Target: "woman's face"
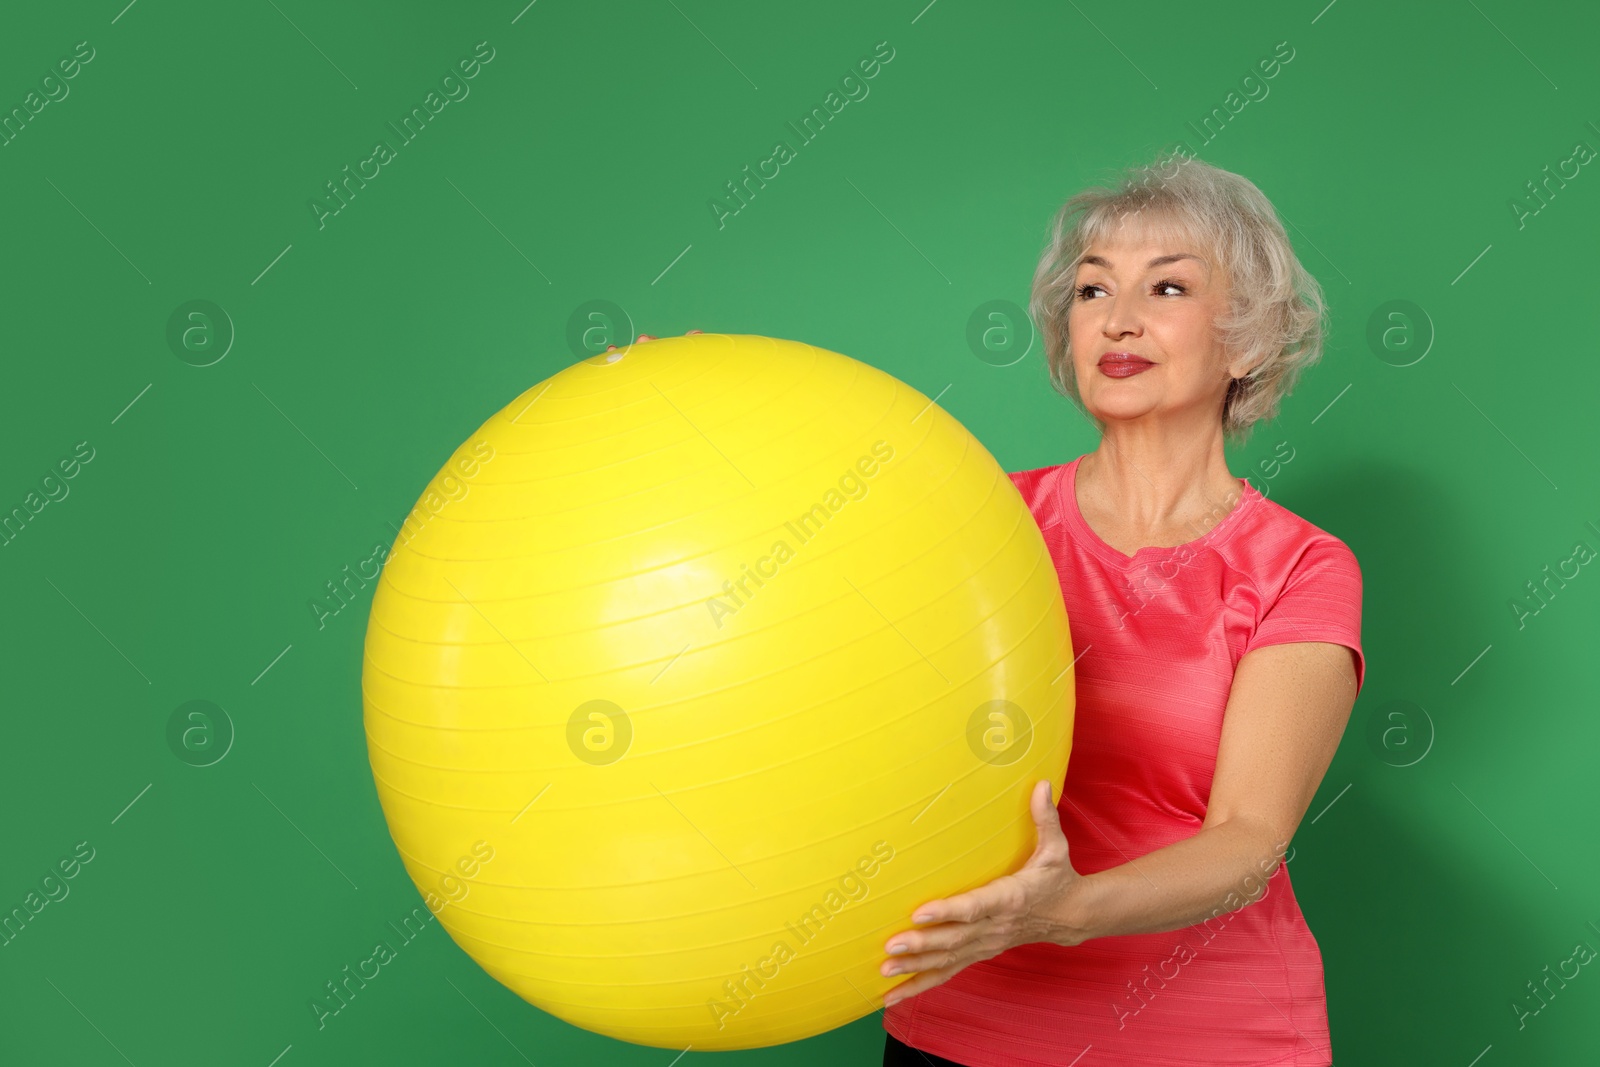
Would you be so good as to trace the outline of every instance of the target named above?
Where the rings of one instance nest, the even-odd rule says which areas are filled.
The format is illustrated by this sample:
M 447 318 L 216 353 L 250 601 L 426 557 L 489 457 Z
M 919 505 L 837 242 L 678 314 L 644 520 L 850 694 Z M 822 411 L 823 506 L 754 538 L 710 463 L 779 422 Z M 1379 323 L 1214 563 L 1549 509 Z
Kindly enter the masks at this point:
M 1227 310 L 1226 272 L 1208 267 L 1201 248 L 1188 241 L 1163 241 L 1122 230 L 1113 242 L 1091 246 L 1081 261 L 1076 276 L 1077 295 L 1069 311 L 1068 327 L 1077 383 L 1086 410 L 1106 424 L 1153 416 L 1163 418 L 1192 416 L 1215 421 L 1232 374 L 1242 373 L 1242 367 L 1231 367 L 1213 324 Z

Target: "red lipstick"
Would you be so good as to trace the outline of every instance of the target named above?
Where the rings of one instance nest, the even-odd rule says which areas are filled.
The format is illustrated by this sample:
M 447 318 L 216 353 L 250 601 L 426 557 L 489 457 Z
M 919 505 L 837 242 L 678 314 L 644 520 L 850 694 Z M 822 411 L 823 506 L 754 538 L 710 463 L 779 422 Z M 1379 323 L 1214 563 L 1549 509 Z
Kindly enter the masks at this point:
M 1152 361 L 1128 352 L 1108 352 L 1099 359 L 1098 366 L 1102 373 L 1111 378 L 1127 378 L 1142 372 L 1155 365 Z

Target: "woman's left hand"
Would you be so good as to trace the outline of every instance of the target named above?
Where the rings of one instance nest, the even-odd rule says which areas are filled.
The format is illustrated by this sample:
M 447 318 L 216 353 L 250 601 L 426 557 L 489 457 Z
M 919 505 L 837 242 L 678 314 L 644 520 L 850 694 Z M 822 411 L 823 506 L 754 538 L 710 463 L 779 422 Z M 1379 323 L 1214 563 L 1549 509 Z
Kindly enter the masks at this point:
M 654 335 L 640 334 L 634 344 L 647 342 L 652 340 L 657 339 Z M 689 336 L 703 333 L 701 329 L 695 328 L 687 331 L 684 336 Z M 615 351 L 617 346 L 613 344 L 607 346 L 605 352 Z
M 1083 878 L 1071 867 L 1067 841 L 1061 828 L 1059 813 L 1051 801 L 1050 782 L 1043 780 L 1035 784 L 1029 807 L 1039 835 L 1035 851 L 1023 868 L 970 891 L 919 906 L 912 919 L 923 927 L 895 935 L 885 946 L 891 957 L 882 967 L 882 974 L 917 973 L 885 995 L 885 1007 L 944 982 L 972 963 L 990 959 L 1013 946 L 1043 941 L 1071 945 L 1086 939 L 1084 932 L 1071 928 L 1062 917 L 1061 905 Z

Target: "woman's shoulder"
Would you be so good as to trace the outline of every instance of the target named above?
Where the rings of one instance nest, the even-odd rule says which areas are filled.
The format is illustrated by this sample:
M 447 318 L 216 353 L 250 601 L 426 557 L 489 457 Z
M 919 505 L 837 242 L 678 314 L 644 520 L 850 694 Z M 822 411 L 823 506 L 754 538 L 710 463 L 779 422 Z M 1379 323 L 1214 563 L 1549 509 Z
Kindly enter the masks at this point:
M 1067 470 L 1076 460 L 1007 473 L 1025 506 L 1042 531 L 1070 522 L 1066 513 L 1068 495 L 1062 487 Z
M 1036 489 L 1041 482 L 1052 472 L 1057 470 L 1060 464 L 1027 470 L 1006 472 L 1008 476 L 1025 498 L 1031 490 Z
M 1350 574 L 1359 582 L 1360 568 L 1355 553 L 1343 539 L 1280 503 L 1253 490 L 1255 498 L 1251 512 L 1228 544 L 1236 556 L 1234 563 L 1270 585 L 1275 577 L 1279 583 L 1308 569 L 1329 570 Z
M 1365 678 L 1365 658 L 1361 648 L 1363 577 L 1354 552 L 1342 539 L 1282 505 L 1262 497 L 1255 501 L 1255 526 L 1230 543 L 1231 565 L 1244 574 L 1255 592 L 1256 622 L 1242 652 L 1272 644 L 1317 641 L 1346 645 L 1356 653 L 1356 686 L 1359 693 Z
M 1007 472 L 1008 476 L 1026 501 L 1031 505 L 1043 489 L 1047 489 L 1057 479 L 1061 477 L 1083 457 L 1079 456 L 1071 460 L 1029 469 Z

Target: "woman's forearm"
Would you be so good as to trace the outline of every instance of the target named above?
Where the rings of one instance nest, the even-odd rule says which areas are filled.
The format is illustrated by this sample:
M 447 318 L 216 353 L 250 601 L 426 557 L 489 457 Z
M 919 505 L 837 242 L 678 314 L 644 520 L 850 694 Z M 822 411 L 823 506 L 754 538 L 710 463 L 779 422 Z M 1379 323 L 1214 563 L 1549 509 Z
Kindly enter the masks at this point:
M 1095 937 L 1168 931 L 1191 926 L 1258 900 L 1288 847 L 1288 841 L 1274 841 L 1271 828 L 1257 821 L 1239 818 L 1206 827 L 1192 836 L 1112 868 L 1076 879 L 1057 910 L 1058 943 L 1072 945 Z

